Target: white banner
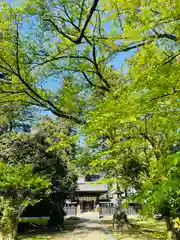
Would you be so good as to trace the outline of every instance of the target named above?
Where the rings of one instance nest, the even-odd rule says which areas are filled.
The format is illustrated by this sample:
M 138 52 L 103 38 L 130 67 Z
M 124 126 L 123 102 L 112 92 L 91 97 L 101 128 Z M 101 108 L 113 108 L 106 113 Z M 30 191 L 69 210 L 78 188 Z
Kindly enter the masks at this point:
M 78 200 L 85 201 L 96 201 L 97 198 L 93 196 L 83 196 L 78 198 L 80 199 Z

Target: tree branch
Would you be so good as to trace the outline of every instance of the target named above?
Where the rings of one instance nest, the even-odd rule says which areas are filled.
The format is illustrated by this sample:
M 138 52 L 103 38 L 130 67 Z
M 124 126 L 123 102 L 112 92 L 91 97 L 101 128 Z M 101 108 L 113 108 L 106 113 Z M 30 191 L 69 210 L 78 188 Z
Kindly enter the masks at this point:
M 78 28 L 79 27 L 80 28 L 81 27 L 82 17 L 84 9 L 85 1 L 85 0 L 82 1 L 82 2 L 80 15 L 79 20 Z
M 86 56 L 77 56 L 69 55 L 69 56 L 67 55 L 63 56 L 59 56 L 59 54 L 55 56 L 52 56 L 51 58 L 39 63 L 38 63 L 32 67 L 32 69 L 38 66 L 45 65 L 43 64 L 49 63 L 53 61 L 55 61 L 61 59 L 65 59 L 69 58 L 76 59 L 84 59 L 88 61 L 94 65 L 94 61 L 90 58 Z
M 18 75 L 21 75 L 19 63 L 19 29 L 18 20 L 17 22 L 15 18 L 16 30 L 16 50 L 15 48 L 16 54 L 15 53 L 16 57 L 16 64 Z
M 154 154 L 157 160 L 161 159 L 160 158 L 160 155 L 156 148 L 156 146 L 152 139 L 147 135 L 149 134 L 144 133 L 140 133 L 141 136 L 150 143 L 153 149 Z
M 166 97 L 171 96 L 179 92 L 180 92 L 180 90 L 175 90 L 171 93 L 167 93 L 160 96 L 155 97 L 150 100 L 150 102 L 157 100 L 161 98 L 165 98 Z
M 90 85 L 90 86 L 94 87 L 94 85 L 90 80 L 86 74 L 85 72 L 82 72 L 83 75 L 87 81 Z
M 80 44 L 84 36 L 84 34 L 88 25 L 95 10 L 98 4 L 99 0 L 94 0 L 94 1 L 90 9 L 85 22 L 83 27 L 80 33 L 79 37 L 78 37 L 75 39 L 74 39 L 65 33 L 50 19 L 44 19 L 42 20 L 47 21 L 51 23 L 52 25 L 57 31 L 59 33 L 63 36 L 68 39 L 72 42 L 76 44 Z
M 6 65 L 10 68 L 9 69 L 1 65 L 0 64 L 0 68 L 3 68 L 1 69 L 5 68 L 3 69 L 10 72 L 13 72 L 13 70 L 6 60 L 2 57 L 0 55 L 0 58 L 5 64 Z M 4 73 L 4 75 L 5 75 L 5 74 Z
M 0 101 L 1 106 L 0 109 L 2 107 L 3 109 L 3 104 L 9 104 L 12 103 L 10 104 L 16 103 L 14 104 L 18 103 L 22 103 L 30 105 L 35 105 L 36 106 L 43 107 L 39 104 L 34 102 L 26 101 L 18 99 L 16 100 L 17 99 L 13 100 Z
M 93 46 L 93 60 L 90 58 L 86 56 L 75 56 L 71 55 L 67 56 L 58 56 L 58 55 L 53 57 L 53 55 L 51 58 L 44 61 L 40 63 L 38 63 L 31 68 L 32 69 L 38 66 L 44 65 L 44 64 L 48 63 L 61 59 L 71 58 L 74 59 L 84 59 L 90 62 L 95 68 L 97 70 L 93 72 L 101 79 L 99 80 L 103 81 L 105 83 L 106 87 L 105 86 L 100 89 L 103 89 L 109 92 L 110 85 L 109 84 L 107 81 L 102 75 L 99 70 L 98 64 L 96 60 L 95 46 L 94 48 Z
M 6 71 L 7 72 L 13 73 L 13 71 L 14 70 L 10 69 L 7 68 L 2 65 L 0 65 L 0 69 L 2 69 Z
M 63 32 L 51 19 L 44 19 L 46 18 L 42 19 L 47 22 L 50 22 L 52 26 L 56 29 L 56 31 L 64 37 L 71 41 L 71 42 L 76 43 L 75 40 L 74 40 L 68 35 Z
M 8 95 L 18 94 L 25 93 L 25 90 L 17 91 L 6 91 L 0 88 L 0 94 L 10 94 Z
M 172 34 L 164 33 L 159 33 L 155 30 L 157 29 L 153 29 L 153 31 L 154 31 L 156 35 L 151 37 L 155 38 L 159 38 L 157 39 L 162 38 L 166 38 L 170 40 L 177 41 L 178 40 L 176 36 Z
M 81 124 L 83 123 L 83 121 L 64 112 L 59 109 L 49 100 L 42 98 L 28 83 L 20 76 L 18 76 L 20 80 L 35 97 L 37 97 L 37 99 L 35 98 L 26 91 L 27 94 L 35 101 L 39 102 L 41 105 L 42 106 L 48 109 L 54 114 L 59 117 L 60 117 L 75 121 L 76 123 Z M 46 105 L 47 104 L 49 105 Z
M 153 31 L 154 31 L 156 35 L 151 36 L 150 35 L 148 40 L 148 37 L 142 41 L 136 44 L 131 44 L 123 47 L 119 47 L 121 48 L 115 50 L 114 52 L 124 52 L 144 46 L 145 44 L 149 44 L 153 42 L 155 39 L 166 38 L 171 40 L 176 41 L 178 40 L 176 36 L 172 34 L 168 34 L 166 33 L 162 34 L 157 32 L 157 31 L 153 29 Z M 171 60 L 175 58 L 178 55 L 174 56 L 173 56 Z
M 130 50 L 135 49 L 139 47 L 146 45 L 144 44 L 149 44 L 153 42 L 153 40 L 145 40 L 145 41 L 138 43 L 135 45 L 132 44 L 127 46 L 121 47 L 121 48 L 114 51 L 115 53 L 118 52 L 125 52 Z
M 111 86 L 109 85 L 108 81 L 104 78 L 99 70 L 99 69 L 96 59 L 96 47 L 94 43 L 93 48 L 93 61 L 94 59 L 93 63 L 95 67 L 97 75 L 98 75 L 102 82 L 103 81 L 105 83 L 106 87 L 106 91 L 111 91 L 109 90 Z
M 103 76 L 99 70 L 98 64 L 96 60 L 96 48 L 95 44 L 93 44 L 85 35 L 83 36 L 87 42 L 92 48 L 92 50 L 93 60 L 85 56 L 72 56 L 58 57 L 58 56 L 54 58 L 54 57 L 41 63 L 42 65 L 48 62 L 60 59 L 61 58 L 83 58 L 92 63 L 94 66 L 96 70 L 96 74 L 100 79 L 103 83 L 104 81 L 105 86 L 100 89 L 102 89 L 106 91 L 109 91 L 110 87 L 109 83 L 107 81 Z M 64 19 L 64 21 L 67 21 L 72 24 L 72 25 L 77 31 L 81 32 L 80 29 L 80 27 L 75 24 L 69 15 L 65 7 L 63 7 L 64 11 L 65 14 L 68 19 L 69 20 Z M 47 21 L 50 21 L 54 26 L 58 32 L 61 31 L 57 25 L 53 22 L 53 24 L 51 19 L 47 19 Z M 87 80 L 87 75 L 86 78 L 85 76 L 86 80 Z
M 25 92 L 30 98 L 31 99 L 38 103 L 40 106 L 46 108 L 56 115 L 56 116 L 72 120 L 79 124 L 84 123 L 83 121 L 62 111 L 55 106 L 50 100 L 46 99 L 45 99 L 35 90 L 33 88 L 26 80 L 22 77 L 19 64 L 19 33 L 17 33 L 18 31 L 18 26 L 17 24 L 16 35 L 16 50 L 15 48 L 16 54 L 16 62 L 17 72 L 11 69 L 8 69 L 3 66 L 0 65 L 0 69 L 1 68 L 9 72 L 10 72 L 16 76 L 17 76 L 20 81 L 27 89 Z
M 169 63 L 173 60 L 178 56 L 180 55 L 180 52 L 177 52 L 179 53 L 172 55 L 174 56 L 169 57 L 169 59 L 164 61 L 161 66 L 161 67 Z
M 94 0 L 93 4 L 87 16 L 87 18 L 85 22 L 84 26 L 79 37 L 76 41 L 76 43 L 80 43 L 82 39 L 84 36 L 84 35 L 86 28 L 88 25 L 95 10 L 98 4 L 99 0 Z
M 88 77 L 85 72 L 82 72 L 83 75 L 87 81 L 90 85 L 91 87 L 98 88 L 105 91 L 108 91 L 106 87 L 102 86 L 96 85 L 93 84 Z

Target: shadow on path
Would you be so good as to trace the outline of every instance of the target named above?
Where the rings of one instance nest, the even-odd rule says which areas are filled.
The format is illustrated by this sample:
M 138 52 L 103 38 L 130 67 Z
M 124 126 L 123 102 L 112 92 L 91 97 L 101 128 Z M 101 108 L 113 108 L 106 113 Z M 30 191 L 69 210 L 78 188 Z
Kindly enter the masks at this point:
M 90 212 L 89 213 L 83 214 L 80 217 L 80 223 L 78 223 L 75 229 L 72 233 L 70 239 L 71 240 L 102 240 L 109 239 L 107 240 L 113 239 L 112 235 L 105 229 L 103 227 L 97 215 L 97 214 Z M 83 223 L 83 220 L 82 219 L 86 219 Z
M 101 223 L 101 222 L 96 214 L 89 212 L 90 213 L 83 214 L 78 218 L 74 217 L 70 217 L 66 218 L 65 223 L 65 230 L 63 231 L 58 231 L 54 229 L 47 229 L 45 228 L 35 232 L 29 232 L 28 235 L 26 231 L 26 234 L 22 237 L 29 238 L 39 238 L 45 240 L 49 240 L 47 239 L 54 240 L 112 240 L 114 239 L 111 234 L 107 229 L 105 229 Z

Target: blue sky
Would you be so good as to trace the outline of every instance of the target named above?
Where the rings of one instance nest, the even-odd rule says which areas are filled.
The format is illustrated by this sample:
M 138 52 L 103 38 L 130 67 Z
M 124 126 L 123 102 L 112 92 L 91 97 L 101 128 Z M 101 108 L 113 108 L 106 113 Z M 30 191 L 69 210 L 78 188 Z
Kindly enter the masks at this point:
M 121 68 L 123 65 L 125 60 L 131 57 L 135 52 L 134 50 L 130 50 L 132 51 L 124 52 L 119 53 L 117 57 L 115 57 L 111 63 L 115 68 L 121 70 Z M 56 92 L 60 85 L 60 81 L 58 81 L 54 78 L 53 77 L 49 78 L 49 82 L 48 80 L 44 85 L 45 87 L 50 89 L 55 92 Z

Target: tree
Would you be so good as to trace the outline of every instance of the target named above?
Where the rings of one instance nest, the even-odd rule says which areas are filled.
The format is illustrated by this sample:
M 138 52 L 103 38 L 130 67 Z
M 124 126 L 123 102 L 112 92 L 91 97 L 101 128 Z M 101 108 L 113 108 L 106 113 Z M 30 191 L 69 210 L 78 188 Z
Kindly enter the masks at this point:
M 2 53 L 6 52 L 8 53 L 1 56 L 1 70 L 13 80 L 11 86 L 13 91 L 7 88 L 9 82 L 4 82 L 4 96 L 8 99 L 14 99 L 14 101 L 28 102 L 47 109 L 57 116 L 75 121 L 80 124 L 84 122 L 83 118 L 78 118 L 69 112 L 63 111 L 58 105 L 57 95 L 52 90 L 41 87 L 45 79 L 52 82 L 52 78 L 57 79 L 73 73 L 77 82 L 82 82 L 82 91 L 89 89 L 92 92 L 99 92 L 104 95 L 114 91 L 114 89 L 121 88 L 124 82 L 119 82 L 120 77 L 117 71 L 112 68 L 112 60 L 122 53 L 133 49 L 136 51 L 146 46 L 150 48 L 155 45 L 162 49 L 162 59 L 161 64 L 168 62 L 175 61 L 179 53 L 178 48 L 178 23 L 179 17 L 177 0 L 172 5 L 170 0 L 164 6 L 163 1 L 139 2 L 129 4 L 124 1 L 85 1 L 53 1 L 49 2 L 45 1 L 34 1 L 30 4 L 28 1 L 17 7 L 12 7 L 4 2 L 1 17 L 4 22 L 8 19 L 9 29 L 5 23 L 3 27 L 4 37 L 1 46 Z M 107 30 L 104 23 L 112 26 L 112 31 Z M 26 36 L 24 29 L 24 25 L 29 30 Z M 175 47 L 165 47 L 170 44 Z M 121 9 L 117 6 L 121 5 Z
M 4 91 L 4 85 L 8 84 L 7 85 L 8 89 L 12 85 L 11 81 L 7 76 L 2 73 L 0 73 L 0 81 L 1 85 L 0 90 L 0 100 L 1 104 L 0 111 L 2 117 L 0 122 L 1 126 L 1 132 L 13 131 L 19 129 L 17 130 L 22 130 L 25 132 L 29 132 L 31 128 L 30 124 L 31 125 L 35 119 L 35 112 L 30 105 L 31 104 L 26 103 L 18 102 L 13 101 L 13 99 L 9 99 L 7 102 L 4 98 L 6 96 L 13 95 L 14 93 Z
M 1 118 L 2 124 L 2 133 L 15 131 L 24 132 L 29 132 L 31 131 L 31 127 L 35 121 L 38 121 L 38 119 L 37 115 L 38 109 L 36 109 L 36 113 L 35 115 L 35 110 L 30 106 L 26 106 L 18 104 L 3 104 L 1 107 L 1 112 L 2 120 Z
M 17 239 L 17 230 L 19 221 L 22 213 L 26 207 L 30 205 L 34 205 L 41 200 L 44 196 L 48 196 L 50 194 L 50 190 L 51 184 L 48 178 L 37 173 L 33 173 L 32 166 L 27 164 L 23 165 L 18 165 L 14 166 L 0 162 L 0 169 L 1 173 L 0 178 L 0 187 L 1 195 L 0 199 L 1 209 L 1 214 L 2 214 L 0 222 L 1 230 L 3 234 L 3 239 L 10 239 L 12 240 Z
M 135 187 L 139 193 L 146 182 L 154 176 L 151 167 L 154 162 L 163 164 L 170 153 L 173 145 L 179 142 L 179 81 L 180 72 L 179 61 L 179 6 L 178 1 L 137 1 L 131 2 L 122 0 L 114 1 L 54 1 L 28 1 L 13 8 L 7 4 L 3 5 L 1 17 L 2 21 L 10 23 L 3 26 L 4 36 L 1 46 L 2 55 L 0 61 L 0 70 L 11 79 L 10 90 L 8 86 L 9 82 L 5 81 L 3 86 L 4 96 L 8 101 L 12 98 L 15 102 L 24 101 L 47 109 L 57 116 L 77 123 L 84 124 L 81 128 L 81 133 L 87 141 L 88 148 L 87 153 L 92 155 L 89 161 L 92 171 L 104 171 L 108 180 L 116 179 L 125 187 Z M 45 80 L 52 81 L 52 77 L 57 80 L 61 79 L 63 84 L 59 84 L 57 93 L 42 86 Z M 125 71 L 121 71 L 118 62 L 122 52 L 130 52 L 131 58 L 125 62 Z M 24 26 L 29 26 L 28 37 L 24 32 Z M 117 68 L 113 66 L 115 60 Z
M 87 137 L 87 145 L 91 152 L 91 158 L 88 162 L 90 171 L 94 173 L 101 171 L 105 172 L 107 178 L 116 180 L 116 175 L 121 188 L 126 188 L 133 187 L 138 193 L 138 197 L 129 198 L 131 200 L 138 201 L 145 204 L 144 213 L 154 216 L 156 213 L 161 214 L 167 223 L 168 231 L 174 231 L 171 219 L 178 217 L 179 201 L 179 185 L 177 185 L 179 181 L 177 158 L 174 162 L 171 157 L 173 145 L 178 145 L 179 139 L 179 116 L 176 112 L 176 109 L 170 108 L 176 100 L 171 98 L 171 105 L 167 103 L 166 107 L 161 101 L 155 105 L 147 102 L 144 105 L 142 100 L 149 97 L 148 92 L 140 94 L 131 89 L 128 96 L 126 91 L 121 91 L 120 95 L 116 94 L 115 97 L 109 98 L 95 107 L 97 108 L 88 114 L 89 120 L 88 125 L 84 127 L 84 133 Z
M 49 197 L 48 201 L 51 202 L 49 211 L 54 210 L 50 216 L 50 222 L 53 222 L 54 225 L 63 227 L 63 218 L 59 218 L 62 215 L 65 202 L 66 199 L 70 197 L 74 197 L 77 185 L 77 174 L 74 170 L 70 163 L 73 157 L 74 153 L 71 149 L 70 143 L 67 141 L 69 132 L 67 128 L 65 128 L 64 124 L 61 125 L 60 123 L 49 119 L 49 120 L 44 121 L 39 125 L 34 133 L 7 133 L 1 136 L 1 150 L 0 154 L 2 160 L 6 163 L 14 165 L 21 163 L 22 164 L 32 164 L 33 169 L 34 173 L 39 173 L 47 177 L 51 180 L 52 186 L 52 193 Z M 52 148 L 53 144 L 58 141 L 58 134 L 60 138 L 58 143 L 59 145 L 59 149 Z
M 175 229 L 174 222 L 172 219 L 177 219 L 180 208 L 179 200 L 180 196 L 179 188 L 180 190 L 179 181 L 179 151 L 175 154 L 169 155 L 164 159 L 160 161 L 155 164 L 151 163 L 151 171 L 150 178 L 146 181 L 141 190 L 138 197 L 142 200 L 146 202 L 146 208 L 144 209 L 146 216 L 151 216 L 155 214 L 160 215 L 165 219 L 167 225 L 167 229 L 169 233 L 169 238 L 171 239 L 172 232 L 178 240 L 180 236 L 179 233 L 179 229 Z
M 54 226 L 58 226 L 60 222 L 61 229 L 63 227 L 64 219 L 63 210 L 66 199 L 71 198 L 71 199 L 75 197 L 77 186 L 78 173 L 73 162 L 75 158 L 76 154 L 76 141 L 77 137 L 75 136 L 76 130 L 68 121 L 59 121 L 59 119 L 55 120 L 49 119 L 51 118 L 47 118 L 35 127 L 37 131 L 36 136 L 39 137 L 44 138 L 44 140 L 48 146 L 47 150 L 49 155 L 50 154 L 54 153 L 56 156 L 56 158 L 53 166 L 53 162 L 51 162 L 49 167 L 50 167 L 49 173 L 53 183 L 53 192 L 51 200 L 53 204 L 52 208 L 52 212 L 49 224 Z M 47 171 L 47 166 L 45 170 Z M 60 220 L 60 215 L 62 217 Z

